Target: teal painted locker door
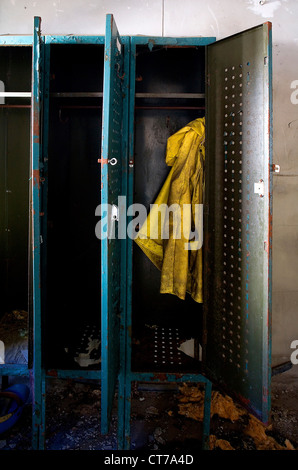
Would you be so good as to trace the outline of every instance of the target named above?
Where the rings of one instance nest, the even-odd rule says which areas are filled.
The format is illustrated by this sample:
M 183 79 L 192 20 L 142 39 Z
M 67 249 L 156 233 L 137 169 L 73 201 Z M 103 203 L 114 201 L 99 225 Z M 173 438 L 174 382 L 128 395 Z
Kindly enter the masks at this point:
M 118 198 L 121 194 L 122 180 L 122 148 L 123 144 L 122 133 L 123 98 L 123 45 L 112 15 L 107 15 L 104 60 L 103 122 L 102 137 L 101 172 L 101 205 L 102 209 L 101 232 L 102 279 L 101 284 L 102 329 L 101 392 L 101 430 L 104 435 L 108 430 L 119 368 L 120 318 L 120 302 L 121 290 L 120 286 L 121 256 L 121 242 L 118 237 Z
M 205 368 L 215 383 L 222 385 L 228 393 L 237 398 L 254 414 L 264 422 L 268 422 L 270 410 L 271 352 L 271 278 L 272 164 L 271 53 L 271 24 L 267 23 L 207 46 L 206 200 L 204 232 L 205 236 L 205 283 L 204 306 L 205 313 L 204 358 Z
M 32 291 L 33 333 L 33 380 L 34 384 L 33 391 L 33 445 L 34 449 L 43 448 L 44 442 L 44 403 L 42 389 L 42 379 L 41 334 L 41 248 L 42 241 L 41 226 L 41 205 L 43 180 L 41 159 L 42 155 L 41 147 L 42 143 L 41 128 L 42 98 L 42 70 L 43 42 L 41 34 L 41 19 L 35 16 L 34 21 L 32 62 L 32 86 L 31 109 L 31 172 L 30 179 L 31 185 L 30 192 L 31 201 L 30 234 L 31 245 L 30 256 L 30 287 Z

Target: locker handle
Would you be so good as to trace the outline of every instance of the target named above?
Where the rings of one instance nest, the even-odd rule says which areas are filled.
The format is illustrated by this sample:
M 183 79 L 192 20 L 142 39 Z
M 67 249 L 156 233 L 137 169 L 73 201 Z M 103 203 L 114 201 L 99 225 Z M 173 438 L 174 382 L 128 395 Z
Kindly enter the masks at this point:
M 272 171 L 276 173 L 280 173 L 280 165 L 277 164 L 273 164 L 272 167 Z
M 264 181 L 261 179 L 258 183 L 254 183 L 254 193 L 259 195 L 262 199 L 264 196 Z
M 102 163 L 103 162 L 104 164 L 109 163 L 113 166 L 117 164 L 117 162 L 118 162 L 116 158 L 113 157 L 112 159 L 98 159 L 98 163 Z

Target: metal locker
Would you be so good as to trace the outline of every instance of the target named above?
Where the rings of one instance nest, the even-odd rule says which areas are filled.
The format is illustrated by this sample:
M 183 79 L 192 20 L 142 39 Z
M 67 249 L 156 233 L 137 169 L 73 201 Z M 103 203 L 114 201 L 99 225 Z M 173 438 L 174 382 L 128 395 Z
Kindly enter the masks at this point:
M 202 446 L 208 448 L 212 381 L 234 396 L 264 422 L 268 422 L 270 413 L 271 335 L 272 122 L 271 69 L 271 24 L 267 23 L 220 41 L 210 38 L 121 37 L 112 15 L 107 15 L 106 37 L 72 36 L 41 36 L 40 18 L 34 18 L 34 36 L 26 38 L 0 38 L 1 46 L 20 44 L 32 47 L 32 93 L 31 111 L 30 218 L 30 295 L 33 335 L 31 372 L 27 366 L 0 365 L 0 375 L 31 375 L 34 383 L 33 418 L 33 448 L 43 448 L 45 436 L 45 386 L 48 378 L 84 378 L 101 381 L 101 432 L 108 432 L 115 392 L 118 383 L 118 442 L 120 450 L 130 448 L 131 382 L 200 382 L 206 388 Z M 204 302 L 203 307 L 187 299 L 183 302 L 169 295 L 159 295 L 159 275 L 134 245 L 133 240 L 120 233 L 120 217 L 126 218 L 128 208 L 134 201 L 149 206 L 154 200 L 168 172 L 164 159 L 166 139 L 194 118 L 206 115 L 206 180 L 204 224 Z M 100 363 L 85 369 L 64 350 L 74 353 L 76 333 L 80 336 L 84 319 L 95 321 L 95 332 L 100 335 Z M 203 357 L 187 358 L 177 354 L 174 359 L 164 351 L 191 335 L 203 348 Z M 6 221 L 1 217 L 1 250 L 4 246 Z M 101 240 L 96 239 L 93 228 L 100 216 L 99 232 Z M 1 198 L 1 206 L 7 209 L 8 194 Z M 5 109 L 6 104 L 0 103 L 0 113 L 18 112 Z M 1 179 L 2 192 L 11 189 Z
M 122 251 L 119 240 L 108 240 L 101 236 L 97 215 L 104 216 L 104 204 L 114 204 L 123 189 L 125 169 L 125 122 L 123 118 L 126 100 L 122 97 L 128 87 L 127 54 L 128 38 L 119 36 L 108 20 L 106 36 L 44 36 L 42 89 L 43 103 L 42 131 L 43 139 L 44 182 L 42 199 L 45 222 L 42 226 L 43 247 L 42 254 L 42 319 L 43 323 L 41 368 L 44 379 L 59 378 L 86 378 L 101 382 L 101 405 L 100 416 L 102 433 L 108 432 L 114 393 L 119 373 L 120 310 L 121 304 L 120 276 Z M 86 359 L 86 350 L 90 357 Z
M 13 102 L 11 107 L 1 103 L 4 117 L 10 112 L 16 120 L 18 112 L 31 112 L 31 120 L 21 117 L 28 132 L 28 159 L 21 160 L 28 166 L 28 178 L 24 178 L 24 191 L 28 190 L 28 179 L 30 183 L 30 224 L 24 224 L 25 236 L 30 236 L 29 259 L 30 266 L 29 289 L 32 314 L 32 360 L 29 368 L 13 364 L 0 365 L 0 375 L 30 375 L 33 382 L 33 449 L 43 449 L 45 445 L 46 425 L 46 381 L 54 378 L 69 379 L 84 378 L 102 382 L 101 416 L 102 433 L 108 431 L 115 388 L 119 370 L 120 310 L 123 300 L 118 301 L 126 289 L 119 288 L 122 250 L 117 242 L 101 242 L 95 231 L 99 205 L 114 202 L 126 185 L 124 155 L 127 145 L 122 133 L 128 134 L 122 112 L 127 114 L 128 90 L 128 38 L 121 38 L 107 22 L 107 36 L 42 36 L 41 31 L 41 19 L 37 16 L 34 20 L 34 32 L 32 37 L 1 37 L 1 43 L 8 47 L 18 45 L 27 46 L 32 63 L 27 60 L 29 67 L 29 81 L 26 73 L 18 75 L 32 85 L 32 91 L 23 92 L 22 100 L 32 97 L 32 105 Z M 85 343 L 91 333 L 96 345 L 94 366 L 84 362 Z M 118 118 L 118 140 L 115 146 L 115 129 L 110 129 Z M 75 361 L 76 348 L 81 346 L 83 354 Z M 20 284 L 28 294 L 28 282 L 22 278 Z M 19 125 L 20 136 L 26 141 L 26 132 Z M 109 152 L 114 154 L 115 165 L 109 163 Z M 2 240 L 7 217 L 0 228 Z M 27 59 L 19 55 L 19 67 Z M 12 99 L 1 90 L 2 98 Z M 5 207 L 7 196 L 0 199 Z M 24 194 L 20 204 L 27 204 Z M 31 145 L 30 173 L 29 168 L 30 141 Z M 118 100 L 115 105 L 112 100 L 118 95 Z M 26 214 L 29 220 L 29 200 Z M 20 163 L 18 171 L 24 171 Z M 111 271 L 117 266 L 116 274 Z M 0 126 L 3 133 L 6 127 Z M 6 187 L 3 180 L 3 192 Z M 127 98 L 123 100 L 123 92 Z
M 2 379 L 2 388 L 6 388 L 6 379 L 10 376 L 21 376 L 28 377 L 31 373 L 33 357 L 33 325 L 34 317 L 32 293 L 32 257 L 30 256 L 32 239 L 31 234 L 32 216 L 31 218 L 32 192 L 30 182 L 32 178 L 33 145 L 31 133 L 32 111 L 32 96 L 34 87 L 36 83 L 35 78 L 32 74 L 33 65 L 36 57 L 33 47 L 33 36 L 1 36 L 0 41 L 0 129 L 1 137 L 0 182 L 0 275 L 3 292 L 0 308 L 0 340 L 1 344 L 0 375 Z M 32 382 L 35 387 L 34 377 Z
M 253 413 L 267 423 L 270 411 L 271 277 L 271 226 L 272 204 L 271 172 L 272 168 L 271 57 L 271 24 L 267 23 L 216 43 L 215 38 L 163 38 L 131 37 L 129 123 L 128 206 L 134 202 L 148 205 L 153 202 L 167 173 L 163 162 L 166 136 L 174 132 L 204 111 L 206 116 L 206 194 L 204 224 L 204 290 L 203 322 L 194 319 L 195 310 L 199 318 L 199 306 L 175 306 L 175 301 L 158 294 L 158 276 L 150 264 L 137 250 L 129 238 L 127 244 L 127 301 L 124 316 L 126 336 L 119 355 L 126 358 L 124 368 L 120 369 L 120 409 L 125 411 L 119 417 L 119 447 L 130 447 L 130 427 L 131 385 L 133 381 L 176 381 L 203 382 L 206 387 L 206 411 L 203 435 L 203 446 L 208 444 L 211 380 L 237 398 Z M 174 311 L 179 315 L 179 308 L 188 319 L 195 321 L 187 326 L 203 345 L 203 359 L 195 364 L 175 364 L 165 361 L 156 364 L 153 356 L 159 354 L 153 343 L 165 338 L 165 331 L 176 330 Z M 150 318 L 151 311 L 152 323 L 160 323 L 155 336 L 143 330 L 139 337 L 133 335 L 140 325 Z M 200 103 L 204 90 L 200 86 L 200 73 L 206 85 L 206 105 Z M 196 79 L 189 87 L 190 75 Z M 195 61 L 199 62 L 200 72 L 196 70 Z M 191 59 L 194 63 L 193 69 L 189 68 Z M 150 355 L 149 361 L 145 360 L 145 354 Z M 185 68 L 179 68 L 180 61 Z
M 205 106 L 204 101 L 205 85 L 204 80 L 205 46 L 213 42 L 215 38 L 189 38 L 131 37 L 129 132 L 128 207 L 135 203 L 144 205 L 148 209 L 155 199 L 169 171 L 164 161 L 167 138 L 189 122 L 204 115 Z M 160 273 L 128 236 L 127 243 L 126 365 L 124 377 L 124 418 L 119 415 L 119 448 L 130 448 L 131 382 L 190 382 L 203 384 L 205 391 L 204 416 L 202 436 L 202 448 L 208 448 L 210 417 L 211 383 L 208 378 L 202 375 L 199 360 L 182 355 L 178 348 L 182 339 L 187 339 L 194 330 L 198 331 L 201 320 L 201 306 L 188 297 L 184 302 L 172 295 L 159 295 Z
M 43 415 L 44 411 L 42 398 L 43 388 L 41 361 L 41 227 L 42 210 L 41 197 L 42 192 L 41 111 L 41 67 L 43 42 L 40 29 L 40 18 L 35 17 L 32 36 L 1 36 L 3 85 L 1 111 L 3 120 L 1 126 L 4 146 L 1 161 L 3 168 L 5 197 L 0 199 L 3 203 L 4 225 L 1 223 L 1 249 L 8 249 L 1 260 L 1 271 L 5 260 L 6 266 L 4 276 L 5 294 L 7 295 L 1 308 L 1 312 L 16 308 L 27 312 L 27 325 L 22 326 L 28 329 L 27 361 L 23 362 L 19 356 L 15 363 L 4 363 L 0 365 L 0 375 L 5 376 L 27 376 L 32 381 L 32 448 L 38 448 L 43 443 Z M 11 288 L 6 282 L 11 282 L 10 271 L 13 275 L 13 281 L 15 308 L 9 295 Z M 18 343 L 18 339 L 14 337 L 14 348 Z M 19 317 L 14 320 L 19 323 Z M 5 231 L 5 239 L 2 236 Z

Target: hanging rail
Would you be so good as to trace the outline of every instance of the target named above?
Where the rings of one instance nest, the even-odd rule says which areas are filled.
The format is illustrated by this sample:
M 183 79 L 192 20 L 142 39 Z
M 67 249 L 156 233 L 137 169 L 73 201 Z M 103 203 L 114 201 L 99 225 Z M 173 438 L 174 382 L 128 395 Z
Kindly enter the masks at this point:
M 137 98 L 149 98 L 176 99 L 203 99 L 205 98 L 205 94 L 201 93 L 136 93 L 135 96 Z
M 32 105 L 14 105 L 0 104 L 0 108 L 29 108 L 30 110 L 31 106 Z
M 158 98 L 167 99 L 205 99 L 205 93 L 136 93 L 135 96 L 137 98 L 147 98 L 154 99 Z M 97 98 L 103 98 L 103 92 L 53 92 L 49 94 L 51 97 L 60 98 Z M 0 92 L 0 97 L 13 98 L 31 98 L 31 92 Z
M 205 107 L 193 106 L 135 106 L 136 111 L 137 110 L 205 110 Z M 102 106 L 90 105 L 62 105 L 61 107 L 60 105 L 60 110 L 65 109 L 102 109 Z

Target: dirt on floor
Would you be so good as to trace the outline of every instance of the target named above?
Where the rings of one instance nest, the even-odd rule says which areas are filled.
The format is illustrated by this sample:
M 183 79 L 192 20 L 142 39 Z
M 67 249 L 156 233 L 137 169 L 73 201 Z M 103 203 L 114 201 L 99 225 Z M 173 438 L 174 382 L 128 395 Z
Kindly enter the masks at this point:
M 138 384 L 133 388 L 131 418 L 131 449 L 138 450 L 157 451 L 162 450 L 170 452 L 185 451 L 196 452 L 201 448 L 202 428 L 202 391 L 198 385 L 168 385 Z M 229 397 L 213 389 L 211 408 L 210 450 L 298 450 L 298 366 L 293 366 L 291 369 L 272 378 L 272 414 L 270 426 L 265 427 Z M 100 434 L 100 405 L 101 395 L 99 383 L 52 379 L 48 381 L 47 390 L 46 429 L 46 448 L 50 450 L 117 450 L 117 399 L 112 415 L 110 431 L 105 437 Z M 0 450 L 31 450 L 31 407 L 30 402 L 24 409 L 22 416 L 13 428 L 0 436 Z

